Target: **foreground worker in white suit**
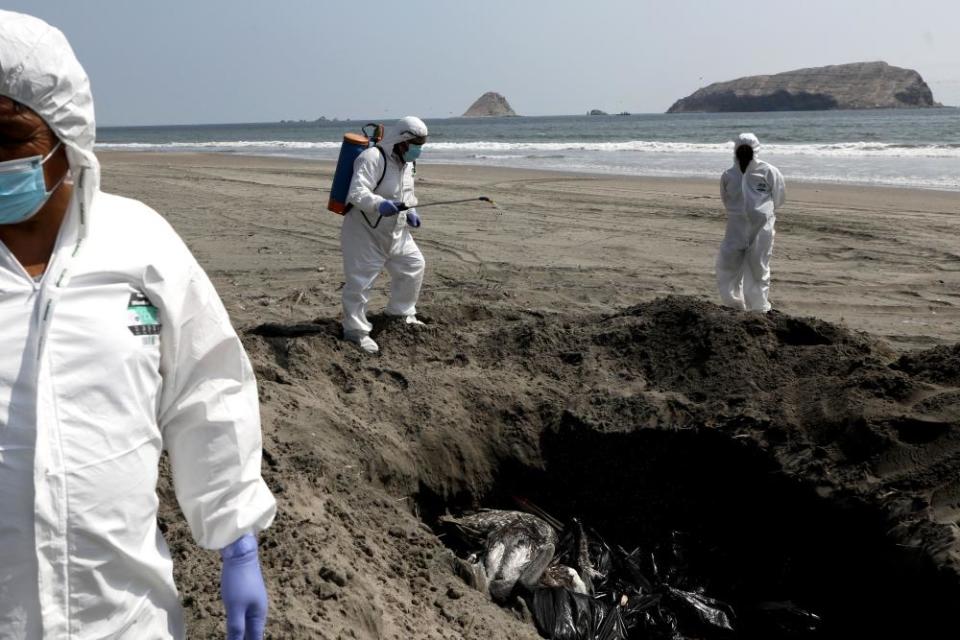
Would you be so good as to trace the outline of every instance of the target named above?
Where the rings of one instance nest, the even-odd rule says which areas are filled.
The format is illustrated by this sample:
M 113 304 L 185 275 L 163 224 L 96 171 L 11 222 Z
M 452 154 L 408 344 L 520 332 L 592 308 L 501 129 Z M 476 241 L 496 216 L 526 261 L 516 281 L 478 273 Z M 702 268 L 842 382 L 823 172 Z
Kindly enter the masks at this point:
M 156 489 L 161 450 L 168 451 L 178 501 L 199 546 L 222 551 L 222 589 L 231 640 L 260 640 L 266 613 L 266 596 L 254 536 L 272 522 L 276 502 L 261 477 L 261 437 L 256 382 L 244 350 L 211 283 L 179 237 L 159 215 L 139 202 L 99 192 L 100 168 L 94 153 L 95 121 L 89 82 L 62 33 L 37 18 L 0 10 L 0 319 L 3 347 L 0 351 L 0 638 L 5 640 L 184 639 L 183 615 L 174 583 L 170 554 L 158 528 Z
M 372 327 L 366 316 L 369 293 L 377 276 L 385 267 L 391 277 L 390 294 L 386 314 L 398 317 L 408 324 L 423 324 L 416 317 L 416 305 L 424 275 L 425 261 L 409 229 L 420 227 L 420 220 L 414 207 L 417 203 L 414 188 L 415 162 L 427 140 L 428 131 L 424 121 L 408 115 L 387 129 L 382 141 L 359 155 L 354 164 L 354 174 L 347 198 L 352 207 L 345 216 L 341 232 L 341 242 L 345 282 L 342 294 L 344 337 L 368 353 L 378 353 L 379 347 L 369 335 Z
M 717 284 L 723 304 L 737 309 L 764 312 L 769 311 L 770 265 L 775 233 L 775 213 L 785 202 L 785 188 L 783 176 L 777 168 L 757 158 L 760 146 L 759 140 L 753 133 L 742 133 L 734 142 L 735 163 L 721 177 L 721 195 L 728 217 L 726 232 L 716 263 Z

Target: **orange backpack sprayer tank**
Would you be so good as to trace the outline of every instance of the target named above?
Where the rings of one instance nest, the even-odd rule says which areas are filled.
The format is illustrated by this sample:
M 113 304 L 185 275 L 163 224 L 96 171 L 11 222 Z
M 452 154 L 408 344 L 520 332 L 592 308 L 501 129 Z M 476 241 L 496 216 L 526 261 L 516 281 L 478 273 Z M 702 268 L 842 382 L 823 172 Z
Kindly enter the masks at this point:
M 345 134 L 340 150 L 331 188 L 327 209 L 343 216 L 351 207 L 347 201 L 348 193 L 353 174 L 355 160 L 363 151 L 381 141 L 383 137 L 383 124 L 369 123 L 362 128 L 363 134 L 351 133 Z M 371 133 L 367 132 L 367 128 L 372 128 Z

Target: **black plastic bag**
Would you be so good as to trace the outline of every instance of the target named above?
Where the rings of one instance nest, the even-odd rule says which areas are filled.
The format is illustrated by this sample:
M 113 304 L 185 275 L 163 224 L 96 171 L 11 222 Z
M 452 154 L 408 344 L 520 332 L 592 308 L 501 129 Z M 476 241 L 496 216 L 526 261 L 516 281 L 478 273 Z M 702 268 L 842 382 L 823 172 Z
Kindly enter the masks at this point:
M 734 631 L 733 622 L 734 616 L 732 608 L 727 604 L 699 593 L 687 591 L 667 586 L 665 602 L 677 615 L 682 628 L 686 629 L 690 628 L 704 630 Z
M 560 588 L 542 588 L 533 590 L 532 613 L 537 630 L 542 636 L 551 640 L 628 640 L 627 630 L 619 611 L 619 607 L 609 605 L 598 600 Z

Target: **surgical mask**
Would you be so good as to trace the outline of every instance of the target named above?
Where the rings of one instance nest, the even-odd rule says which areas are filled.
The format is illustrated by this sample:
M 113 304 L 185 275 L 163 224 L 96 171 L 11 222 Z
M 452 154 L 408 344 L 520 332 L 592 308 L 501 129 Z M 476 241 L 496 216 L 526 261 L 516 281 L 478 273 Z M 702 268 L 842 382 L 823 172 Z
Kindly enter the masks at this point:
M 62 144 L 59 142 L 45 157 L 37 156 L 0 162 L 0 225 L 16 224 L 29 219 L 38 212 L 66 178 L 66 173 L 51 190 L 47 191 L 44 177 L 43 166 Z
M 403 155 L 404 162 L 413 162 L 417 160 L 420 156 L 422 151 L 422 145 L 410 144 L 407 150 Z

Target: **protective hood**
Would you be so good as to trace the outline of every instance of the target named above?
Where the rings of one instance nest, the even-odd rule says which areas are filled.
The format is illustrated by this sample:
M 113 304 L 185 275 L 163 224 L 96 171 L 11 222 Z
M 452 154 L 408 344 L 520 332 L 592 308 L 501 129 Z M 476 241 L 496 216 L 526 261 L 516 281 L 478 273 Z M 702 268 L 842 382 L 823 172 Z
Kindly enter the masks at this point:
M 429 134 L 427 127 L 421 119 L 412 116 L 409 116 L 399 119 L 395 124 L 385 128 L 384 137 L 380 145 L 388 154 L 392 153 L 393 149 L 395 145 L 405 141 L 420 137 L 425 137 Z
M 734 140 L 734 145 L 733 149 L 735 154 L 737 149 L 743 146 L 748 146 L 752 148 L 754 153 L 754 158 L 759 154 L 760 146 L 759 138 L 752 133 L 740 133 Z
M 81 240 L 87 233 L 85 212 L 89 210 L 100 181 L 100 167 L 93 150 L 95 139 L 95 116 L 89 80 L 63 33 L 38 18 L 14 12 L 0 10 L 0 95 L 8 97 L 28 107 L 43 118 L 66 147 L 68 160 L 75 185 L 75 194 L 79 199 L 81 215 L 77 223 L 77 239 Z

